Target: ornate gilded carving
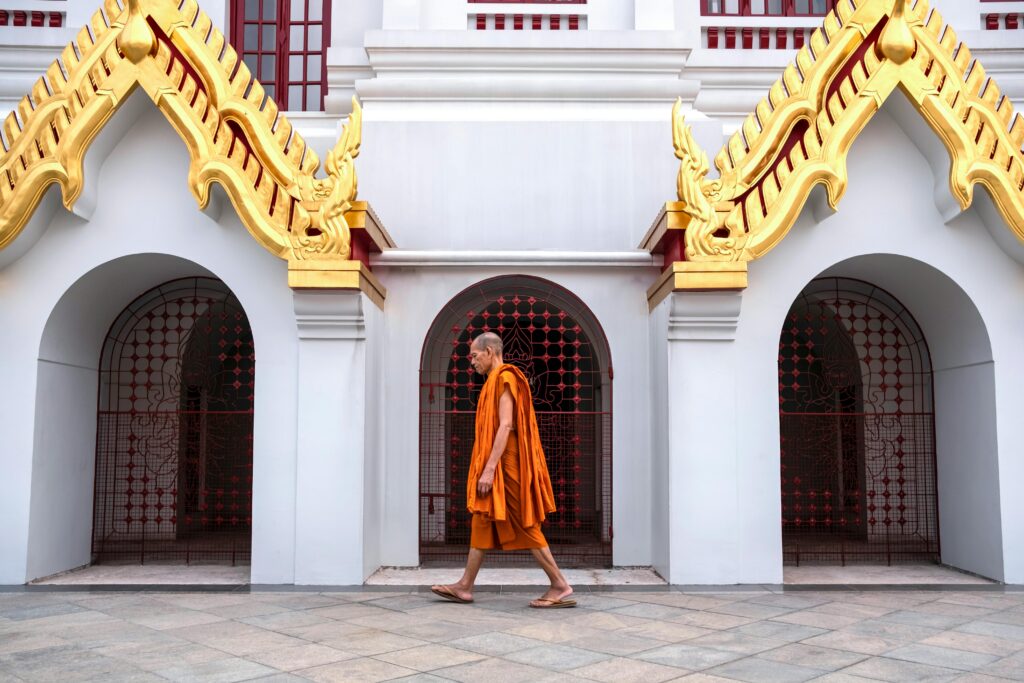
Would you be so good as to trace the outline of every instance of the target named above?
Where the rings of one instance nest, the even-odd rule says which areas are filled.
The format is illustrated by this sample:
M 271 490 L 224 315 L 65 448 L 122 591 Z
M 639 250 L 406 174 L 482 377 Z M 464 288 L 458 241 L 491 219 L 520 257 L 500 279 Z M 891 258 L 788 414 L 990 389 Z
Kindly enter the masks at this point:
M 123 6 L 116 0 L 108 0 L 5 121 L 2 132 L 4 152 L 0 160 L 0 249 L 10 243 L 27 223 L 49 184 L 59 184 L 65 206 L 70 209 L 83 191 L 82 162 L 92 140 L 136 87 L 145 91 L 183 139 L 191 156 L 188 183 L 201 208 L 208 205 L 212 183 L 222 185 L 246 228 L 270 252 L 293 263 L 310 260 L 340 261 L 351 258 L 351 232 L 345 216 L 356 197 L 357 185 L 353 159 L 358 155 L 361 136 L 361 111 L 357 102 L 337 146 L 328 155 L 325 178 L 317 178 L 320 160 L 282 114 L 222 34 L 192 0 L 128 0 Z
M 749 261 L 764 255 L 784 237 L 796 220 L 815 184 L 824 184 L 831 207 L 836 208 L 847 187 L 846 155 L 853 141 L 898 86 L 945 144 L 951 159 L 950 188 L 963 210 L 971 206 L 975 184 L 985 186 L 1011 230 L 1024 241 L 1024 122 L 982 67 L 926 0 L 919 0 L 912 6 L 904 0 L 840 0 L 811 39 L 714 160 L 721 178 L 708 181 L 705 158 L 684 122 L 678 103 L 673 112 L 674 147 L 679 160 L 678 199 L 668 210 L 685 216 L 670 222 L 685 231 L 685 261 Z

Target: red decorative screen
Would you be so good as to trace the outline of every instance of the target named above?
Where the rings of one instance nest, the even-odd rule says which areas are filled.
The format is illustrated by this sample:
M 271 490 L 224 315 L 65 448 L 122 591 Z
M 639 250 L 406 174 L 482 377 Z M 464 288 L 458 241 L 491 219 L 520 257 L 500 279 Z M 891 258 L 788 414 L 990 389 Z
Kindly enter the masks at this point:
M 734 15 L 739 16 L 823 16 L 834 9 L 835 0 L 701 0 L 701 15 L 708 16 Z
M 311 111 L 322 110 L 327 87 L 325 58 L 330 35 L 330 16 L 331 4 L 329 0 L 232 0 L 231 11 L 233 34 L 233 43 L 252 73 L 284 111 Z
M 530 278 L 501 278 L 485 282 L 455 298 L 439 315 L 426 342 L 421 369 L 421 462 L 420 551 L 422 564 L 462 563 L 469 545 L 470 519 L 465 502 L 466 478 L 473 445 L 476 403 L 485 378 L 475 374 L 469 363 L 469 344 L 474 337 L 490 330 L 503 336 L 506 361 L 522 368 L 530 382 L 539 427 L 558 508 L 542 526 L 554 555 L 563 566 L 611 566 L 611 367 L 603 334 L 583 304 L 568 292 L 542 280 Z M 487 563 L 516 564 L 533 562 L 528 552 L 493 553 Z
M 787 564 L 892 563 L 939 560 L 935 437 L 930 356 L 923 334 L 910 313 L 891 294 L 862 281 L 828 277 L 811 282 L 791 308 L 781 334 L 778 359 L 781 436 L 781 468 L 784 559 Z
M 250 556 L 251 532 L 253 403 L 255 369 L 253 339 L 248 320 L 237 300 L 220 281 L 204 278 L 187 278 L 166 283 L 140 296 L 123 311 L 110 329 L 101 355 L 92 553 L 94 563 L 163 561 L 248 563 Z

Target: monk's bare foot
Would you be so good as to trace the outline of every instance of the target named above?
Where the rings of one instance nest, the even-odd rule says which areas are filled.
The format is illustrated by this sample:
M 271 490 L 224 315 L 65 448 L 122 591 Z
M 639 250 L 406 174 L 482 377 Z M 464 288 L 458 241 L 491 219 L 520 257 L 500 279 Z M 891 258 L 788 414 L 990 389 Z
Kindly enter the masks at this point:
M 460 603 L 473 603 L 473 595 L 472 590 L 465 588 L 459 584 L 451 584 L 449 585 L 435 585 L 431 587 L 431 591 L 436 595 L 450 601 Z
M 565 605 L 570 602 L 575 606 L 575 601 L 570 599 L 573 594 L 573 588 L 566 584 L 562 586 L 553 586 L 548 589 L 542 597 L 535 600 L 530 603 L 530 607 L 541 608 L 545 608 L 554 606 Z

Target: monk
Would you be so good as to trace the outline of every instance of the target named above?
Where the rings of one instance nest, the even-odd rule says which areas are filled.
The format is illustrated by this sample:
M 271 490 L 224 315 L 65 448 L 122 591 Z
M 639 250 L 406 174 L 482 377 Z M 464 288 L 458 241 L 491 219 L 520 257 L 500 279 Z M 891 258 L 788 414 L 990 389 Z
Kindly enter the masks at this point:
M 529 385 L 525 375 L 515 366 L 504 363 L 502 339 L 494 333 L 484 333 L 473 340 L 470 349 L 470 360 L 475 371 L 487 377 L 478 401 L 474 444 L 467 482 L 467 506 L 472 515 L 470 548 L 463 576 L 456 584 L 433 586 L 431 590 L 440 597 L 459 603 L 472 603 L 476 577 L 488 550 L 510 550 L 529 549 L 549 579 L 550 587 L 542 596 L 529 604 L 534 608 L 555 608 L 576 607 L 576 601 L 570 598 L 573 592 L 554 560 L 540 526 L 547 513 L 555 512 L 554 496 L 537 426 Z

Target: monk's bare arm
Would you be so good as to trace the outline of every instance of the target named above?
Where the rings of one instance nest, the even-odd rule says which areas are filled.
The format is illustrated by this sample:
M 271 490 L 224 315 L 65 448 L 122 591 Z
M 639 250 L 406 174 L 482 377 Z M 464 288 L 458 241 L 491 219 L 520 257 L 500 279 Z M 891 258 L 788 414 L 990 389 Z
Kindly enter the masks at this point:
M 494 475 L 498 463 L 507 445 L 509 436 L 513 428 L 514 416 L 514 400 L 509 389 L 506 386 L 499 400 L 499 423 L 490 455 L 478 482 L 478 488 L 481 492 L 486 494 L 493 484 Z

